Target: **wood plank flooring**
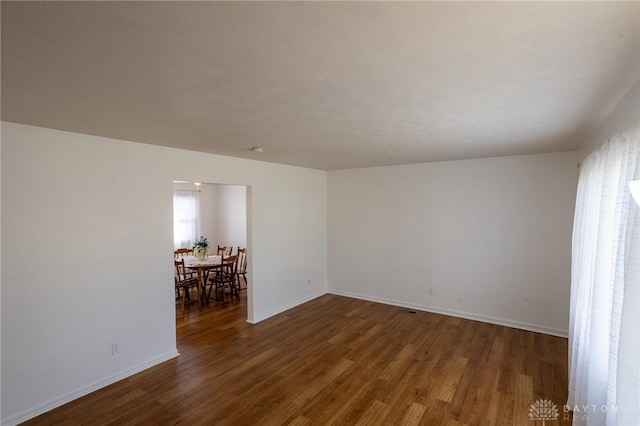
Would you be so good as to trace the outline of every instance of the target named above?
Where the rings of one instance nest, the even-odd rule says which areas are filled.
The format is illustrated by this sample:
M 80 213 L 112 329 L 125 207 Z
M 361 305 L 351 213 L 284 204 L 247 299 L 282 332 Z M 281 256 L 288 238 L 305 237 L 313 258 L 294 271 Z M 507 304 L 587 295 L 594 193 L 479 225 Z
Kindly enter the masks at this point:
M 411 313 L 402 308 L 331 295 L 326 295 L 255 325 L 246 323 L 246 299 L 227 306 L 189 307 L 185 313 L 178 311 L 177 329 L 179 357 L 86 396 L 29 421 L 27 425 L 151 425 L 185 424 L 192 425 L 388 425 L 526 425 L 543 424 L 529 420 L 529 405 L 539 399 L 549 399 L 558 406 L 560 418 L 545 425 L 571 424 L 562 411 L 567 395 L 567 339 L 424 312 Z

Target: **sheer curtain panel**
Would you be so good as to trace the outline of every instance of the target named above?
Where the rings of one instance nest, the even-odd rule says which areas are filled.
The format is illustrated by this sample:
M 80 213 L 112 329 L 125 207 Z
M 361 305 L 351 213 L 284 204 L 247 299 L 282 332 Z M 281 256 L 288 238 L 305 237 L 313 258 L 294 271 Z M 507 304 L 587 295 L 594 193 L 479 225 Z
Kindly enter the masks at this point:
M 174 225 L 174 249 L 182 247 L 191 248 L 197 238 L 198 232 L 198 192 L 186 190 L 174 190 L 173 201 Z
M 569 389 L 568 406 L 574 413 L 574 425 L 640 425 L 640 208 L 630 195 L 629 182 L 640 178 L 640 119 L 636 119 L 628 129 L 619 133 L 585 159 L 580 169 L 573 234 L 571 298 L 569 338 Z

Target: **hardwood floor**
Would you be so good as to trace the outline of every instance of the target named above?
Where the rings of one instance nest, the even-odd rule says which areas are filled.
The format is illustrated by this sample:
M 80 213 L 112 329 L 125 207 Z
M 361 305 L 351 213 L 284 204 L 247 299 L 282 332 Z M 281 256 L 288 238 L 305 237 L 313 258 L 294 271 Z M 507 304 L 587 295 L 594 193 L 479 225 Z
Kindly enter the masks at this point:
M 246 300 L 224 307 L 214 304 L 206 308 L 191 305 L 185 313 L 178 312 L 177 330 L 179 357 L 86 396 L 27 422 L 31 425 L 153 425 L 176 424 L 201 425 L 295 425 L 316 424 L 373 425 L 377 424 L 428 425 L 524 425 L 543 424 L 529 420 L 529 405 L 539 399 L 549 399 L 558 406 L 559 420 L 546 421 L 546 425 L 570 424 L 562 410 L 567 394 L 567 339 L 424 312 L 411 313 L 402 308 L 331 295 L 326 295 L 255 325 L 246 323 Z

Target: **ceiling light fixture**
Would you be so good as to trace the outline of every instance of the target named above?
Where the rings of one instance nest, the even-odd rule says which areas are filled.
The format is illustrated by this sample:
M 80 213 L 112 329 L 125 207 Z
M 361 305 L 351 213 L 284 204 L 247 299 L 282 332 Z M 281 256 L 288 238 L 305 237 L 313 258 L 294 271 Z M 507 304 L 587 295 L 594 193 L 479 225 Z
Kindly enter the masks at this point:
M 265 150 L 261 147 L 254 147 L 250 149 L 253 151 L 256 152 L 262 152 Z

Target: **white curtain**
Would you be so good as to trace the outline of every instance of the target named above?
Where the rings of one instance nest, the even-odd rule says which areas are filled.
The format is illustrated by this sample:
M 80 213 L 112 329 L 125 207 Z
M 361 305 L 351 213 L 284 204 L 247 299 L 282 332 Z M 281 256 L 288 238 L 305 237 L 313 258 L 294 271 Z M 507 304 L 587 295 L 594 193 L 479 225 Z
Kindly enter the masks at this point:
M 194 243 L 198 236 L 199 223 L 198 206 L 198 192 L 187 190 L 174 190 L 173 201 L 174 225 L 174 249 L 182 247 L 192 248 Z
M 626 130 L 615 135 L 601 148 L 590 155 L 582 164 L 579 178 L 573 234 L 571 299 L 569 341 L 569 390 L 568 405 L 574 412 L 574 425 L 640 425 L 640 208 L 630 195 L 629 182 L 640 178 L 640 118 Z

